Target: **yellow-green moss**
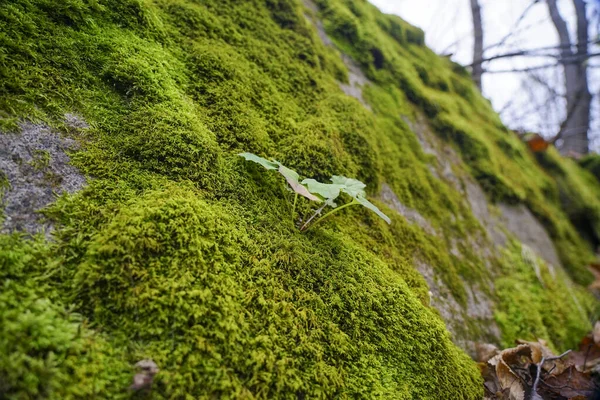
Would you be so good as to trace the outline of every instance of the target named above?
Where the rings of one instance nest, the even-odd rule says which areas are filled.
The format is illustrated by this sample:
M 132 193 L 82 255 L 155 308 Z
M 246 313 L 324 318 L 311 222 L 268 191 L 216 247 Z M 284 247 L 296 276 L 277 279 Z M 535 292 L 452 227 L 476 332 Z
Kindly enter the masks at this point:
M 430 173 L 431 156 L 425 155 L 405 120 L 423 112 L 440 135 L 455 142 L 471 172 L 495 199 L 526 202 L 549 228 L 570 271 L 584 282 L 583 263 L 591 253 L 561 207 L 557 182 L 543 171 L 515 136 L 509 134 L 460 68 L 423 47 L 423 33 L 396 17 L 384 16 L 364 0 L 318 0 L 324 23 L 338 46 L 356 59 L 374 84 L 364 91 L 373 113 L 342 93 L 337 84 L 348 76 L 337 51 L 324 47 L 298 0 L 241 1 L 143 0 L 15 0 L 0 7 L 0 128 L 15 130 L 20 118 L 42 121 L 69 134 L 62 118 L 66 112 L 80 114 L 92 127 L 79 137 L 83 149 L 72 156 L 73 164 L 93 178 L 81 193 L 62 197 L 44 213 L 57 225 L 53 244 L 40 245 L 18 237 L 0 236 L 3 269 L 27 269 L 19 279 L 2 274 L 7 319 L 30 314 L 52 326 L 65 361 L 49 367 L 48 397 L 124 397 L 132 372 L 125 366 L 145 357 L 154 359 L 161 369 L 152 391 L 155 398 L 203 397 L 258 398 L 480 398 L 483 392 L 477 368 L 452 343 L 439 317 L 428 306 L 428 288 L 413 264 L 419 260 L 431 265 L 461 304 L 467 304 L 465 285 L 488 281 L 485 264 L 467 242 L 458 243 L 463 257 L 451 256 L 452 240 L 484 234 L 459 192 Z M 394 221 L 390 227 L 363 210 L 346 210 L 311 232 L 299 234 L 290 218 L 290 194 L 281 180 L 237 159 L 238 151 L 250 151 L 274 157 L 304 175 L 324 180 L 335 173 L 365 180 L 373 196 L 385 182 L 404 204 L 423 214 L 437 234 L 429 233 L 377 202 Z M 40 386 L 16 376 L 7 381 L 15 399 L 30 396 Z M 22 358 L 22 343 L 12 331 L 2 345 Z M 101 384 L 72 373 L 79 359 L 83 371 L 97 371 Z M 564 337 L 558 326 L 546 328 L 553 340 Z M 16 293 L 27 290 L 29 300 L 19 305 Z M 50 351 L 44 346 L 36 357 L 43 360 Z M 71 339 L 76 327 L 86 339 Z M 32 333 L 32 345 L 46 333 Z M 309 204 L 301 203 L 298 211 L 308 213 Z M 2 360 L 2 374 L 10 363 Z
M 496 319 L 502 331 L 502 344 L 506 347 L 512 347 L 517 339 L 534 340 L 541 338 L 548 341 L 549 346 L 560 352 L 576 347 L 584 335 L 589 331 L 591 324 L 587 317 L 594 313 L 596 301 L 589 292 L 569 282 L 561 269 L 551 272 L 543 261 L 539 259 L 535 260 L 539 269 L 539 278 L 532 261 L 523 256 L 521 246 L 513 242 L 506 251 L 502 267 L 503 277 L 495 281 L 498 300 L 496 314 Z
M 8 180 L 8 178 L 4 172 L 0 171 L 0 205 L 1 203 L 2 205 L 5 192 L 10 188 L 10 184 Z M 4 219 L 4 207 L 0 207 L 0 224 Z
M 600 155 L 596 154 L 591 154 L 578 161 L 581 166 L 589 171 L 600 181 Z
M 103 335 L 93 332 L 83 320 L 82 316 L 60 301 L 60 297 L 47 282 L 47 274 L 60 267 L 60 262 L 56 259 L 48 262 L 50 249 L 40 240 L 24 241 L 19 236 L 0 236 L 0 394 L 7 399 L 47 398 L 52 399 L 106 397 L 123 398 L 126 394 L 125 388 L 132 379 L 131 361 L 124 358 L 126 353 L 110 344 Z
M 573 278 L 580 283 L 590 283 L 591 276 L 586 267 L 594 254 L 596 241 L 578 235 L 573 224 L 571 205 L 561 202 L 558 197 L 559 190 L 574 183 L 559 182 L 543 163 L 539 163 L 517 136 L 505 128 L 487 100 L 478 95 L 466 71 L 445 58 L 441 58 L 423 46 L 421 41 L 398 40 L 390 27 L 400 21 L 397 17 L 381 15 L 369 2 L 357 0 L 321 0 L 320 4 L 326 27 L 338 45 L 358 61 L 372 80 L 379 86 L 400 88 L 405 98 L 393 95 L 398 103 L 394 112 L 389 106 L 390 96 L 370 88 L 368 93 L 378 93 L 369 98 L 378 113 L 386 116 L 404 114 L 411 117 L 412 113 L 404 102 L 404 98 L 421 109 L 429 119 L 436 132 L 459 150 L 470 171 L 493 201 L 524 202 L 543 223 L 551 234 L 563 263 Z M 598 198 L 587 197 L 585 203 L 593 220 L 600 218 Z M 378 68 L 370 55 L 375 48 L 385 62 Z M 569 191 L 569 195 L 580 196 L 575 190 L 588 191 L 577 184 L 577 189 Z M 560 165 L 566 162 L 554 156 L 554 162 Z M 405 32 L 419 32 L 415 28 L 407 27 Z M 596 183 L 591 183 L 596 191 L 600 186 Z M 581 173 L 570 168 L 576 176 Z
M 141 355 L 152 358 L 164 369 L 157 381 L 159 396 L 172 397 L 187 394 L 192 396 L 323 397 L 358 397 L 380 395 L 391 398 L 436 398 L 451 390 L 460 397 L 477 398 L 479 391 L 479 375 L 469 360 L 452 343 L 441 321 L 415 296 L 398 273 L 376 255 L 353 242 L 350 237 L 325 229 L 303 235 L 290 224 L 279 223 L 288 214 L 283 202 L 274 218 L 259 220 L 234 202 L 209 200 L 189 184 L 164 184 L 162 188 L 127 200 L 103 222 L 82 250 L 73 238 L 61 237 L 66 246 L 58 251 L 67 261 L 60 267 L 61 281 L 56 283 L 96 325 L 123 338 Z M 80 197 L 61 200 L 66 225 L 73 214 L 89 213 L 90 200 Z M 255 197 L 256 207 L 265 210 L 274 206 L 272 193 Z M 246 185 L 260 190 L 269 183 L 255 184 L 249 176 Z M 66 230 L 62 233 L 81 236 L 81 230 Z M 460 375 L 438 372 L 460 370 Z M 428 378 L 436 374 L 436 384 Z

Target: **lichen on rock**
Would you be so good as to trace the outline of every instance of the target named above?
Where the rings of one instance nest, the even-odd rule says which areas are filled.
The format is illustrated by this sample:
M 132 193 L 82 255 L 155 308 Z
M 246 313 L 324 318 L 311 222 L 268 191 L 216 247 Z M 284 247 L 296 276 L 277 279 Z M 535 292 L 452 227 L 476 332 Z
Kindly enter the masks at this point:
M 78 146 L 76 141 L 62 136 L 47 125 L 23 122 L 17 132 L 0 133 L 0 171 L 6 179 L 2 195 L 2 208 L 3 222 L 1 232 L 8 233 L 16 231 L 32 234 L 44 232 L 48 235 L 52 227 L 52 221 L 44 220 L 39 211 L 55 201 L 57 195 L 64 193 L 75 193 L 85 185 L 85 178 L 70 162 L 67 152 L 76 150 Z M 77 128 L 84 127 L 78 119 Z M 76 120 L 71 117 L 69 124 Z

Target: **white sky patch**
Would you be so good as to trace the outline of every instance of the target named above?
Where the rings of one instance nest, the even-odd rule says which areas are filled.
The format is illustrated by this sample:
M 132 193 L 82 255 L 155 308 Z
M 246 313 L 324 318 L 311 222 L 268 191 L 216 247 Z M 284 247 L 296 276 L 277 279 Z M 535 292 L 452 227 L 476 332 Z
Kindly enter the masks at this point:
M 426 44 L 438 54 L 452 54 L 452 59 L 459 64 L 468 65 L 472 63 L 473 30 L 469 0 L 369 0 L 385 13 L 395 14 L 425 31 Z M 517 20 L 533 0 L 480 0 L 484 29 L 484 39 L 485 57 L 512 52 L 516 50 L 529 49 L 559 45 L 558 36 L 550 18 L 545 1 L 541 1 L 530 9 L 525 18 L 515 27 Z M 541 133 L 546 136 L 552 136 L 557 133 L 565 112 L 564 107 L 550 105 L 541 98 L 542 90 L 525 73 L 487 73 L 483 75 L 483 94 L 491 100 L 494 109 L 500 113 L 504 122 L 513 129 L 525 129 Z M 544 58 L 521 57 L 500 59 L 484 64 L 486 70 L 508 70 L 528 68 L 552 63 L 554 59 Z M 600 105 L 596 96 L 592 103 L 592 124 L 590 132 L 593 150 L 600 150 Z M 551 68 L 535 72 L 552 84 L 558 98 L 564 92 L 562 68 Z M 567 21 L 574 39 L 575 27 L 575 15 L 571 0 L 559 0 L 558 4 L 563 17 Z M 590 91 L 597 95 L 600 89 L 599 69 L 591 69 L 589 73 Z M 500 42 L 510 31 L 518 32 L 507 40 L 503 46 L 492 48 L 487 47 Z M 590 23 L 590 39 L 595 30 Z

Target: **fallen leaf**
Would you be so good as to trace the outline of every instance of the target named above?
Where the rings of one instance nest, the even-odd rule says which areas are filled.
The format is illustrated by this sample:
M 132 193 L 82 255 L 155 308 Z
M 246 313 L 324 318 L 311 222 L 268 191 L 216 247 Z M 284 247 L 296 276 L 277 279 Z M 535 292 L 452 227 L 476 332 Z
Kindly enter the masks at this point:
M 572 364 L 576 366 L 579 371 L 589 371 L 599 364 L 600 364 L 600 345 L 594 342 L 592 334 L 591 333 L 583 338 L 579 345 L 578 351 L 574 351 L 569 354 L 568 361 Z
M 560 374 L 547 376 L 544 380 L 545 385 L 540 385 L 540 392 L 562 396 L 568 399 L 572 399 L 583 396 L 582 398 L 591 398 L 596 388 L 591 378 L 589 373 L 585 373 L 578 371 L 574 366 L 570 366 Z
M 483 363 L 488 361 L 499 353 L 499 349 L 493 344 L 477 342 L 475 345 L 477 361 Z
M 509 400 L 525 400 L 525 392 L 522 384 L 520 379 L 506 363 L 501 357 L 496 367 L 496 374 L 502 390 L 508 390 Z
M 549 142 L 547 142 L 544 138 L 537 134 L 529 134 L 531 135 L 527 135 L 524 139 L 531 150 L 533 153 L 544 152 L 549 146 Z
M 541 339 L 536 342 L 532 342 L 519 340 L 517 342 L 523 345 L 529 346 L 530 352 L 531 352 L 530 357 L 533 363 L 537 364 L 541 363 L 542 359 L 545 358 L 547 359 L 556 355 L 547 347 L 547 343 Z M 543 365 L 543 369 L 546 371 L 552 371 L 553 374 L 560 374 L 567 368 L 568 364 L 565 359 L 559 359 L 557 360 L 546 360 Z

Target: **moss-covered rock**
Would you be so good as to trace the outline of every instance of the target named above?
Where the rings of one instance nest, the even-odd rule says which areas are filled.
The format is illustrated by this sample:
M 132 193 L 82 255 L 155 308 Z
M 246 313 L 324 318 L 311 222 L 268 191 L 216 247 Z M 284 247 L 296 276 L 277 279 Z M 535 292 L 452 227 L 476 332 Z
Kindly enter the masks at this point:
M 0 6 L 0 130 L 17 131 L 19 120 L 34 120 L 81 142 L 80 150 L 71 155 L 73 165 L 90 178 L 87 186 L 77 194 L 63 195 L 43 213 L 56 227 L 52 241 L 9 235 L 0 236 L 0 330 L 0 398 L 113 398 L 133 396 L 128 390 L 136 360 L 151 358 L 160 366 L 151 393 L 156 398 L 353 398 L 357 397 L 478 399 L 483 393 L 476 365 L 454 344 L 439 315 L 429 305 L 429 287 L 414 265 L 426 262 L 459 307 L 469 308 L 475 286 L 497 301 L 497 319 L 507 342 L 518 336 L 545 335 L 558 349 L 572 345 L 577 333 L 585 330 L 593 302 L 579 289 L 574 289 L 582 311 L 574 315 L 571 296 L 550 297 L 518 263 L 523 300 L 533 311 L 522 319 L 509 292 L 516 250 L 498 254 L 472 212 L 458 181 L 475 178 L 493 201 L 522 202 L 545 224 L 570 275 L 581 284 L 590 280 L 586 268 L 598 236 L 599 185 L 574 164 L 550 152 L 548 163 L 537 159 L 501 123 L 487 101 L 477 93 L 464 70 L 424 47 L 423 32 L 396 17 L 384 15 L 363 0 L 318 0 L 318 15 L 296 0 L 209 1 L 175 0 L 16 0 Z M 290 217 L 292 197 L 282 180 L 235 156 L 243 150 L 273 157 L 307 177 L 325 180 L 335 173 L 362 179 L 373 198 L 386 186 L 400 202 L 428 222 L 425 230 L 378 200 L 374 200 L 393 220 L 389 226 L 367 211 L 349 208 L 310 232 L 299 233 Z M 463 157 L 453 165 L 454 182 L 445 178 L 434 155 L 425 153 L 410 124 L 424 115 L 436 134 Z M 370 111 L 338 87 L 348 77 L 339 49 L 355 59 L 371 82 L 363 89 Z M 475 319 L 466 323 L 463 340 L 488 340 Z M 338 50 L 323 44 L 310 18 L 320 18 Z M 64 120 L 67 113 L 81 115 L 90 128 L 76 133 Z M 560 317 L 553 321 L 543 310 L 547 303 L 559 309 Z M 302 201 L 297 208 L 301 214 L 310 213 L 310 204 Z M 589 224 L 582 226 L 581 216 L 590 214 Z M 557 282 L 555 288 L 577 287 Z
M 496 318 L 503 332 L 503 345 L 510 348 L 517 339 L 530 340 L 545 338 L 553 349 L 575 348 L 585 333 L 587 316 L 594 313 L 595 303 L 586 291 L 569 283 L 561 271 L 548 266 L 534 255 L 529 248 L 521 246 L 513 242 L 506 250 L 502 268 L 504 276 L 496 281 L 498 301 Z

